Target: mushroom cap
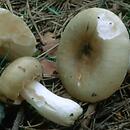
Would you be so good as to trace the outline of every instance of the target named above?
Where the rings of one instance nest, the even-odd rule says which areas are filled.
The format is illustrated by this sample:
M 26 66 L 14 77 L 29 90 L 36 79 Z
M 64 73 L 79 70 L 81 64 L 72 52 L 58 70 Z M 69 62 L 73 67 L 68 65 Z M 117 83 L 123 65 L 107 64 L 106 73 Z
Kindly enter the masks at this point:
M 36 50 L 35 45 L 36 47 L 36 41 L 34 36 L 24 21 L 19 17 L 15 15 L 9 11 L 5 9 L 1 8 L 0 9 L 0 55 L 5 56 L 3 55 L 7 55 L 8 59 L 13 60 L 19 57 L 26 56 L 32 56 L 32 55 L 35 51 Z
M 26 86 L 34 80 L 40 80 L 42 76 L 42 69 L 41 65 L 38 60 L 32 57 L 22 57 L 15 60 L 9 65 L 5 69 L 2 74 L 0 78 L 0 90 L 1 94 L 9 98 L 9 99 L 16 100 L 18 97 L 21 90 L 22 92 L 22 89 L 26 88 Z
M 112 95 L 116 90 L 118 90 L 126 74 L 128 67 L 129 53 L 130 49 L 130 45 L 129 36 L 126 28 L 118 16 L 111 12 L 105 9 L 97 8 L 90 8 L 79 13 L 69 22 L 61 36 L 61 42 L 58 49 L 57 60 L 57 66 L 62 82 L 64 86 L 72 96 L 82 101 L 95 102 L 105 99 Z

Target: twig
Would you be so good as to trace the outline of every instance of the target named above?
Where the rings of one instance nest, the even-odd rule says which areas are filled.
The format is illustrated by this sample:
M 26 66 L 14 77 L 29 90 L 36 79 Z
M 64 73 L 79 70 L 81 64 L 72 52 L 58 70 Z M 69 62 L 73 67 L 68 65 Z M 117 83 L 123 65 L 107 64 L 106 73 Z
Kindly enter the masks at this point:
M 11 5 L 10 0 L 6 0 L 6 4 L 7 4 L 9 9 L 11 12 L 12 14 L 13 12 L 13 10 Z
M 82 128 L 88 128 L 88 126 L 92 117 L 92 116 L 95 112 L 96 106 L 96 104 L 90 104 L 88 107 L 87 111 L 84 113 L 84 119 L 81 124 Z
M 111 0 L 112 2 L 124 7 L 124 8 L 129 10 L 130 9 L 130 5 L 124 2 L 119 1 Z
M 20 128 L 28 129 L 29 128 L 34 128 L 39 126 L 43 124 L 45 122 L 43 121 L 42 121 L 37 124 L 33 125 L 32 126 L 28 120 L 27 122 L 28 126 L 20 126 Z
M 83 114 L 83 118 L 80 120 L 81 128 L 78 130 L 91 130 L 88 126 L 90 123 L 92 115 L 96 112 L 95 111 L 97 104 L 89 104 L 89 105 L 86 112 Z
M 19 126 L 22 120 L 23 116 L 23 109 L 21 108 L 18 112 L 15 120 L 13 125 L 12 130 L 18 130 L 19 128 Z
M 39 59 L 40 58 L 52 50 L 56 48 L 59 44 L 57 44 L 55 45 L 49 49 L 38 56 L 35 58 Z

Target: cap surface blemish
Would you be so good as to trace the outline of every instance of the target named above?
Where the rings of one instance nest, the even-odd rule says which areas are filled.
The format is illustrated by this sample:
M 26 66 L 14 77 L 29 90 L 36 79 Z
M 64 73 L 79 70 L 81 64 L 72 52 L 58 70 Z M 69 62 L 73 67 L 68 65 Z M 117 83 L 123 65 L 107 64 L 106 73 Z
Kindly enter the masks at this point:
M 97 20 L 97 30 L 98 34 L 101 38 L 105 40 L 110 39 L 112 39 L 117 36 L 121 34 L 122 30 L 118 27 L 118 25 L 114 19 L 111 19 L 113 18 L 107 15 L 109 14 L 105 13 L 102 13 L 98 15 Z

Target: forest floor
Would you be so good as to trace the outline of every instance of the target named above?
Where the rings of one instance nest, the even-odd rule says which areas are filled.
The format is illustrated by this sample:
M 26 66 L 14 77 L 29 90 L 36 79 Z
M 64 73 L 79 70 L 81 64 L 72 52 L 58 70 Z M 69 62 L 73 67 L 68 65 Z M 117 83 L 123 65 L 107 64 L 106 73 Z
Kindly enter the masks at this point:
M 93 7 L 99 7 L 107 9 L 112 11 L 120 17 L 125 24 L 130 35 L 130 0 L 0 0 L 0 7 L 5 8 L 9 10 L 23 19 L 34 34 L 38 44 L 37 47 L 39 49 L 38 54 L 36 54 L 44 68 L 45 72 L 43 77 L 43 81 L 47 88 L 54 93 L 61 96 L 73 99 L 81 105 L 83 109 L 83 113 L 75 123 L 72 127 L 64 127 L 56 124 L 48 120 L 41 116 L 25 101 L 19 105 L 15 105 L 10 103 L 8 104 L 1 102 L 0 105 L 0 130 L 130 130 L 130 88 L 129 90 L 130 84 L 130 76 L 128 73 L 121 86 L 121 89 L 115 93 L 109 98 L 105 100 L 95 104 L 86 103 L 78 101 L 69 96 L 69 95 L 65 90 L 58 76 L 58 73 L 56 69 L 56 52 L 60 39 L 61 33 L 64 29 L 67 24 L 76 14 L 82 10 L 87 9 Z M 1 69 L 3 66 L 3 60 L 1 60 Z

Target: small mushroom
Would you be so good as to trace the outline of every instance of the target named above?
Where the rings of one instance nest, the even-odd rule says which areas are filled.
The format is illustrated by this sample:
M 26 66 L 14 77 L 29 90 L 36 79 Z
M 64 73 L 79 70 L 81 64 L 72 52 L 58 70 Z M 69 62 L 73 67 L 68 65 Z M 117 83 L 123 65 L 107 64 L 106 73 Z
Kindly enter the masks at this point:
M 94 102 L 100 101 L 107 98 L 113 94 L 114 92 L 118 90 L 127 72 L 130 48 L 130 42 L 128 33 L 126 28 L 118 16 L 108 10 L 100 8 L 90 8 L 79 13 L 69 22 L 61 36 L 61 42 L 58 49 L 57 60 L 57 66 L 62 82 L 64 86 L 72 96 L 78 99 L 83 101 Z
M 12 100 L 16 100 L 20 96 L 24 99 L 36 109 L 41 115 L 50 120 L 56 123 L 64 126 L 68 126 L 73 125 L 76 119 L 81 115 L 83 110 L 82 109 L 79 104 L 69 99 L 63 98 L 56 95 L 51 92 L 40 83 L 38 81 L 41 79 L 42 75 L 42 68 L 39 62 L 39 61 L 32 57 L 23 57 L 13 61 L 9 66 L 5 69 L 0 78 L 0 91 L 2 95 Z
M 15 15 L 9 11 L 5 9 L 1 8 L 0 9 L 0 55 L 3 56 L 7 55 L 7 58 L 11 60 L 13 60 L 19 57 L 26 56 L 32 56 L 32 55 L 35 51 L 36 50 L 35 45 L 36 47 L 36 41 L 34 36 L 24 21 L 19 17 Z

